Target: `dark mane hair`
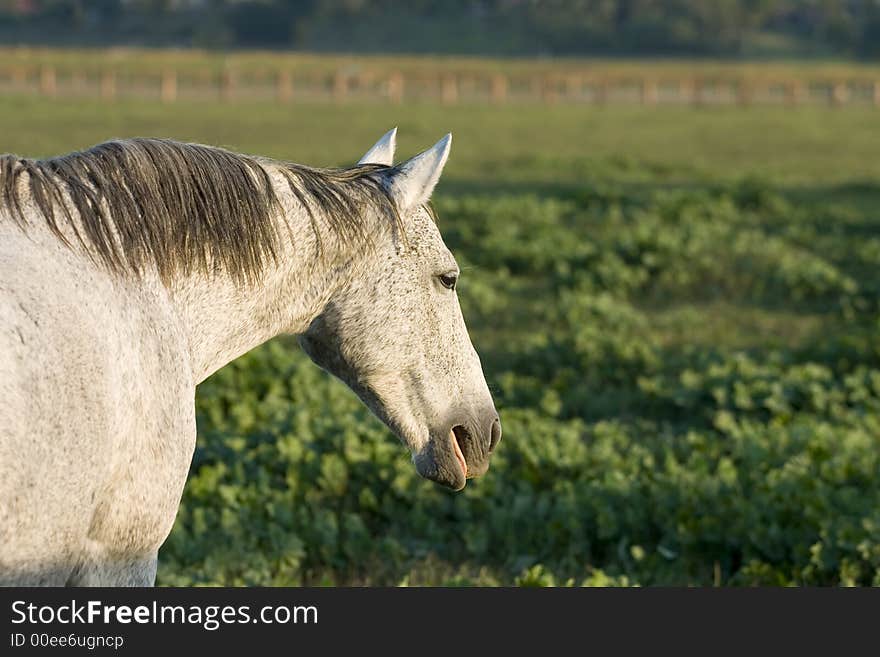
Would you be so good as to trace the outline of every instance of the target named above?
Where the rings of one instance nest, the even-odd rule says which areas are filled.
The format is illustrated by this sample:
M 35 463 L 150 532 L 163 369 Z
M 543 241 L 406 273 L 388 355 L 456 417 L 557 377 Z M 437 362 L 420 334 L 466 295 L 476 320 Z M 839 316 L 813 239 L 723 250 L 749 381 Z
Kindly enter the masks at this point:
M 266 165 L 270 165 L 285 177 L 290 191 L 306 210 L 316 232 L 316 210 L 341 240 L 353 243 L 366 237 L 363 213 L 369 204 L 390 218 L 394 231 L 399 229 L 399 215 L 379 173 L 387 168 L 371 164 L 345 169 L 317 169 L 234 153 L 220 148 L 161 139 L 140 138 L 102 143 L 84 151 L 41 160 L 24 159 L 11 155 L 0 155 L 0 201 L 23 229 L 28 224 L 20 181 L 22 174 L 27 174 L 29 195 L 52 232 L 69 246 L 60 221 L 66 222 L 76 239 L 114 272 L 140 272 L 153 265 L 166 285 L 175 274 L 223 268 L 239 281 L 256 279 L 269 259 L 276 258 L 279 236 L 272 219 L 281 208 Z

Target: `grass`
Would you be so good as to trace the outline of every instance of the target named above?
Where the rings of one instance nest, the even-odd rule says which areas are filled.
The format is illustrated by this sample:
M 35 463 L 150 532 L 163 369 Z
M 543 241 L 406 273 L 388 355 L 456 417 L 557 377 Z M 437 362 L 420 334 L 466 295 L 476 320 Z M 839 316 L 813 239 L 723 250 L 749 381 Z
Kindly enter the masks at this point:
M 46 156 L 84 147 L 112 137 L 159 136 L 203 142 L 319 166 L 348 165 L 390 126 L 399 125 L 399 151 L 403 157 L 428 147 L 448 130 L 454 133 L 453 154 L 440 189 L 459 191 L 573 190 L 598 183 L 619 185 L 626 194 L 644 187 L 701 185 L 753 175 L 802 191 L 823 194 L 833 185 L 871 185 L 880 180 L 880 132 L 876 128 L 878 112 L 869 108 L 825 109 L 748 108 L 532 107 L 442 107 L 433 105 L 387 106 L 367 105 L 177 104 L 172 107 L 146 102 L 51 101 L 25 97 L 0 97 L 0 116 L 5 127 L 2 150 L 29 156 Z
M 880 113 L 867 108 L 479 107 L 336 105 L 103 103 L 0 97 L 4 151 L 46 157 L 115 137 L 150 135 L 192 140 L 319 166 L 350 165 L 389 127 L 398 125 L 401 158 L 426 148 L 450 129 L 455 137 L 451 159 L 437 193 L 441 229 L 463 262 L 462 305 L 510 434 L 489 477 L 454 497 L 416 480 L 404 454 L 344 391 L 277 341 L 225 369 L 199 389 L 201 442 L 177 527 L 163 553 L 159 579 L 166 583 L 412 583 L 561 583 L 569 576 L 594 583 L 874 583 L 880 558 L 874 488 L 863 479 L 875 452 L 869 435 L 880 390 L 860 367 L 874 367 L 880 245 Z
M 108 68 L 137 73 L 155 73 L 169 67 L 184 72 L 218 72 L 227 67 L 241 72 L 266 73 L 282 68 L 307 73 L 332 73 L 338 70 L 386 72 L 394 71 L 424 73 L 451 72 L 478 74 L 506 73 L 526 76 L 535 74 L 581 72 L 621 78 L 638 78 L 647 74 L 675 79 L 695 75 L 707 78 L 746 76 L 753 79 L 778 80 L 802 79 L 806 80 L 850 78 L 872 81 L 880 77 L 880 66 L 868 63 L 836 61 L 751 61 L 741 62 L 705 59 L 659 58 L 650 60 L 619 58 L 499 58 L 444 56 L 321 55 L 304 53 L 245 51 L 215 51 L 123 48 L 103 49 L 62 49 L 21 47 L 0 49 L 4 64 L 29 66 L 54 65 L 63 70 L 100 70 Z

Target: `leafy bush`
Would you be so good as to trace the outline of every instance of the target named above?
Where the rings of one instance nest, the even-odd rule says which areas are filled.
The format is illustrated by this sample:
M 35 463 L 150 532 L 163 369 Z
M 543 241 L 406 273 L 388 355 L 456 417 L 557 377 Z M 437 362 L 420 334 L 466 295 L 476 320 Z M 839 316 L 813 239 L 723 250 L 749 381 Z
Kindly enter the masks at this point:
M 854 223 L 863 215 L 789 199 L 755 178 L 740 183 L 681 191 L 658 190 L 631 196 L 597 190 L 556 197 L 507 195 L 445 198 L 438 203 L 441 227 L 463 266 L 461 302 L 504 421 L 504 438 L 488 475 L 455 495 L 417 477 L 405 451 L 347 390 L 306 361 L 289 338 L 273 341 L 223 369 L 199 388 L 199 441 L 179 517 L 159 560 L 161 584 L 518 584 L 522 585 L 789 584 L 880 585 L 880 352 L 876 346 L 880 251 L 877 238 L 859 239 L 844 230 L 827 230 L 829 214 Z

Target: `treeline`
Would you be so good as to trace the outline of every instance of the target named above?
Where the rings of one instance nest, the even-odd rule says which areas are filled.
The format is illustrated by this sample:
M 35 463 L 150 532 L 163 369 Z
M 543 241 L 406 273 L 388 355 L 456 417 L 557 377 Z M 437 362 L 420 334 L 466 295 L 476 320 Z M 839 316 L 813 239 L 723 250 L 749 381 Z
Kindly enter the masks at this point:
M 0 42 L 7 44 L 179 46 L 213 48 L 271 48 L 322 51 L 510 55 L 693 56 L 734 57 L 821 57 L 880 58 L 880 2 L 869 0 L 593 0 L 307 0 L 0 0 Z

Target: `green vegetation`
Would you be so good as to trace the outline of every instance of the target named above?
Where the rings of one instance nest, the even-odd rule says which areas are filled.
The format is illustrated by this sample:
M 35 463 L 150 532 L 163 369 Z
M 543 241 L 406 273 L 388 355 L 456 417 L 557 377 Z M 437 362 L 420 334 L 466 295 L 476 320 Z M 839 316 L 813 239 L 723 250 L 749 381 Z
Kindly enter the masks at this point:
M 0 0 L 0 41 L 9 43 L 194 46 L 212 48 L 290 48 L 323 52 L 464 53 L 506 55 L 709 55 L 733 57 L 800 56 L 877 57 L 880 52 L 880 8 L 870 0 L 719 0 L 707 3 L 699 0 L 459 0 L 455 3 L 441 0 L 299 0 L 89 0 Z
M 504 423 L 504 438 L 487 476 L 455 495 L 417 477 L 405 451 L 345 388 L 309 363 L 289 337 L 273 341 L 226 367 L 198 388 L 199 442 L 176 527 L 160 555 L 160 584 L 704 584 L 880 584 L 880 136 L 872 110 L 537 108 L 223 105 L 66 103 L 3 98 L 4 149 L 34 156 L 60 152 L 113 136 L 148 134 L 198 140 L 315 164 L 349 164 L 388 127 L 399 124 L 402 156 L 429 145 L 447 129 L 455 131 L 452 159 L 436 196 L 441 229 L 463 267 L 459 296 Z
M 112 49 L 78 48 L 1 47 L 3 67 L 20 67 L 34 74 L 42 66 L 53 66 L 61 77 L 77 73 L 97 77 L 102 71 L 115 70 L 122 77 L 157 77 L 167 70 L 177 71 L 183 77 L 216 76 L 227 70 L 246 79 L 272 75 L 282 70 L 305 76 L 331 76 L 338 72 L 353 74 L 364 72 L 382 75 L 394 72 L 427 76 L 450 73 L 485 77 L 497 73 L 523 78 L 552 74 L 558 76 L 570 73 L 594 73 L 621 80 L 637 80 L 647 77 L 674 82 L 696 76 L 708 81 L 743 78 L 754 81 L 795 81 L 816 82 L 845 79 L 870 83 L 880 78 L 880 66 L 876 62 L 836 60 L 808 61 L 782 59 L 769 61 L 681 58 L 643 60 L 600 57 L 532 58 L 494 58 L 452 55 L 442 56 L 407 56 L 334 54 L 330 55 L 294 52 L 184 50 L 121 47 Z

